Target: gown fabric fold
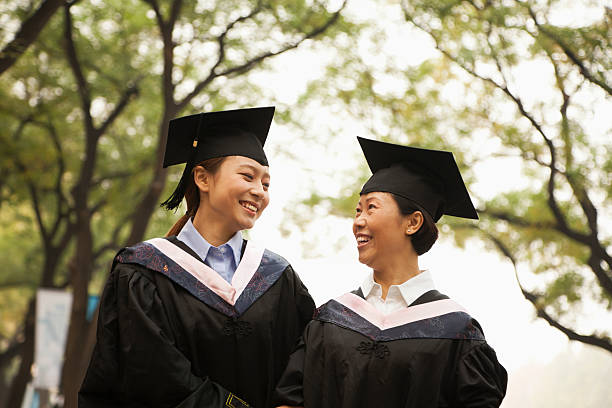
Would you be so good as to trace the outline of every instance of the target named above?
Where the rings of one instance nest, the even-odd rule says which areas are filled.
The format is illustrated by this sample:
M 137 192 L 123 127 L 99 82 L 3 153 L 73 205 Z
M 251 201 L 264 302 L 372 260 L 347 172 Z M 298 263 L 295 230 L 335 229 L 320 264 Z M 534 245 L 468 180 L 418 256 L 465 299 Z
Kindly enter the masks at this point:
M 277 387 L 274 401 L 276 405 L 302 406 L 309 408 L 403 407 L 408 408 L 463 407 L 499 407 L 505 394 L 508 374 L 497 359 L 495 352 L 486 342 L 479 324 L 465 312 L 459 311 L 382 329 L 359 314 L 335 300 L 331 300 L 316 311 L 314 319 L 309 323 Z M 418 305 L 429 306 L 449 298 L 433 290 L 424 294 L 405 310 Z M 363 298 L 361 290 L 352 293 Z
M 299 337 L 314 311 L 314 303 L 307 290 L 288 262 L 266 249 L 257 270 L 233 306 L 162 254 L 144 242 L 133 247 L 121 250 L 116 257 L 100 302 L 96 345 L 79 394 L 79 407 L 87 408 L 108 407 L 270 407 L 272 392 Z M 186 244 L 171 236 L 169 241 L 201 262 L 203 262 Z

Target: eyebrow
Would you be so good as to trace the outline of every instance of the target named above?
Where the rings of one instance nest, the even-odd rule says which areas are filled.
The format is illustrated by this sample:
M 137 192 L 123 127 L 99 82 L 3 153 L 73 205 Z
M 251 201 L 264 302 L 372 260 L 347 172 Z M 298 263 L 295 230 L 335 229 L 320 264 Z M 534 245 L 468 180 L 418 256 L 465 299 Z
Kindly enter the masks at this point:
M 238 168 L 239 170 L 243 168 L 247 168 L 253 171 L 257 174 L 261 173 L 260 169 L 250 164 L 240 164 Z M 269 172 L 264 170 L 263 173 L 263 177 L 267 177 L 270 178 L 270 176 Z
M 377 200 L 378 202 L 378 198 L 376 197 L 369 197 L 364 199 L 363 205 L 365 205 L 369 203 L 369 202 L 373 200 Z M 361 200 L 359 200 L 356 205 L 356 209 L 358 209 L 362 204 Z

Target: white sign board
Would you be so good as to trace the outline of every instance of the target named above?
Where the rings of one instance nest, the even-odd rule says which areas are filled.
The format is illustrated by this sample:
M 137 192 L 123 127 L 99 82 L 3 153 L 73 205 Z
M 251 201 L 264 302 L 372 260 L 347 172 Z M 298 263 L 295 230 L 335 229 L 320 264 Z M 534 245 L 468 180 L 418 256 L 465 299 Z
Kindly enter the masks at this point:
M 55 389 L 59 387 L 61 372 L 63 363 L 65 346 L 72 302 L 72 293 L 63 290 L 45 289 L 39 289 L 37 293 L 36 314 L 35 349 L 34 361 L 35 365 L 33 384 L 34 388 Z

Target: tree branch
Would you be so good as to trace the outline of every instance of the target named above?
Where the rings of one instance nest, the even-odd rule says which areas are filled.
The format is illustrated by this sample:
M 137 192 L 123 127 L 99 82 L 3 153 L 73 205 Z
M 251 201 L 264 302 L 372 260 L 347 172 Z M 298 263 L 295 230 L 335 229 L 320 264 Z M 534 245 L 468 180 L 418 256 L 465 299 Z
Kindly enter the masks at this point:
M 169 28 L 172 32 L 175 24 L 179 17 L 181 9 L 183 4 L 183 0 L 174 0 L 171 7 L 170 16 L 168 22 L 170 24 Z
M 525 5 L 534 23 L 541 33 L 542 33 L 549 39 L 559 46 L 572 63 L 576 65 L 583 76 L 590 82 L 600 87 L 612 97 L 612 87 L 607 84 L 603 81 L 596 78 L 565 42 L 543 26 L 541 24 L 538 20 L 532 8 Z
M 590 246 L 590 236 L 574 230 L 568 227 L 564 227 L 557 223 L 543 222 L 545 221 L 529 222 L 522 218 L 511 213 L 499 210 L 484 208 L 477 211 L 496 219 L 505 221 L 515 226 L 526 228 L 553 229 L 582 244 Z
M 91 185 L 94 186 L 99 184 L 105 181 L 124 179 L 134 175 L 134 173 L 130 171 L 116 171 L 118 172 L 114 172 L 103 175 L 100 175 L 99 177 L 92 180 Z
M 15 288 L 21 288 L 26 287 L 35 289 L 39 287 L 39 286 L 38 282 L 33 282 L 25 280 L 6 280 L 8 281 L 0 282 L 0 290 L 3 290 Z
M 431 36 L 435 43 L 438 50 L 470 75 L 485 82 L 489 83 L 506 94 L 516 105 L 520 114 L 530 122 L 532 126 L 542 138 L 549 150 L 551 158 L 549 167 L 550 171 L 550 175 L 547 183 L 548 205 L 556 219 L 560 229 L 565 233 L 571 236 L 576 236 L 569 227 L 565 217 L 558 204 L 555 195 L 555 177 L 557 172 L 556 159 L 556 149 L 552 140 L 547 136 L 542 127 L 536 120 L 525 108 L 520 98 L 513 93 L 506 84 L 501 84 L 491 78 L 479 74 L 473 69 L 467 66 L 458 58 L 442 47 L 438 38 L 429 30 L 425 27 L 419 24 L 410 16 L 404 7 L 405 17 L 417 27 Z
M 457 57 L 452 54 L 441 46 L 440 41 L 432 32 L 425 27 L 417 23 L 408 13 L 404 8 L 405 18 L 418 28 L 430 35 L 430 36 L 434 41 L 437 49 L 445 56 L 455 63 L 462 69 L 472 76 L 490 84 L 504 93 L 514 102 L 522 116 L 529 120 L 529 121 L 536 131 L 540 134 L 547 144 L 552 145 L 552 141 L 546 135 L 542 127 L 529 112 L 527 112 L 520 98 L 513 93 L 506 84 L 501 84 L 491 78 L 479 74 L 473 69 L 467 66 Z
M 76 81 L 78 92 L 80 96 L 82 112 L 83 112 L 85 125 L 89 131 L 94 129 L 93 121 L 90 110 L 91 106 L 91 98 L 88 86 L 81 68 L 81 65 L 78 59 L 72 33 L 73 28 L 70 10 L 71 4 L 66 4 L 64 8 L 65 13 L 64 26 L 64 35 L 66 56 Z
M 91 205 L 89 212 L 90 216 L 98 212 L 108 201 L 106 197 L 103 197 L 96 202 Z
M 556 319 L 546 312 L 544 308 L 538 306 L 540 296 L 523 290 L 523 294 L 526 299 L 533 304 L 536 309 L 537 316 L 545 320 L 553 327 L 557 329 L 567 336 L 569 340 L 573 340 L 601 348 L 612 353 L 612 340 L 608 337 L 594 335 L 582 335 L 563 325 Z
M 158 26 L 161 28 L 165 26 L 165 23 L 158 4 L 156 0 L 142 0 L 146 3 L 150 5 L 154 12 L 157 22 Z
M 64 232 L 60 238 L 58 243 L 55 245 L 55 249 L 60 253 L 63 253 L 72 239 L 75 237 L 76 231 L 76 225 L 74 222 L 70 222 L 68 215 L 66 225 Z
M 50 239 L 49 234 L 45 225 L 43 219 L 39 196 L 37 189 L 27 175 L 27 166 L 17 157 L 14 158 L 15 166 L 17 167 L 21 174 L 24 174 L 24 183 L 28 191 L 31 198 L 32 209 L 33 209 L 37 223 L 44 245 L 50 244 Z M 20 122 L 16 130 L 15 130 L 13 138 L 18 140 L 26 125 L 27 124 L 32 122 L 31 117 L 27 117 Z
M 584 185 L 576 180 L 571 174 L 570 170 L 573 166 L 572 140 L 570 136 L 570 129 L 567 111 L 570 103 L 571 97 L 566 91 L 565 82 L 560 70 L 557 62 L 549 49 L 545 47 L 545 51 L 554 70 L 557 87 L 561 94 L 563 102 L 559 109 L 561 116 L 561 129 L 560 133 L 565 144 L 565 151 L 566 167 L 567 171 L 563 173 L 564 178 L 566 179 L 572 190 L 584 213 L 591 232 L 591 236 L 596 238 L 598 234 L 597 210 L 593 204 Z M 535 15 L 532 15 L 535 21 Z
M 612 298 L 612 276 L 602 268 L 601 264 L 602 260 L 600 256 L 592 252 L 587 262 L 590 267 L 595 275 L 600 285 L 605 292 Z
M 55 128 L 50 119 L 47 123 L 39 123 L 47 129 L 57 153 L 57 163 L 58 169 L 53 192 L 57 199 L 56 203 L 57 207 L 57 214 L 50 233 L 50 239 L 53 240 L 59 229 L 63 220 L 67 220 L 69 216 L 68 201 L 65 196 L 62 189 L 62 178 L 66 168 L 63 153 L 63 151 L 59 137 Z
M 550 325 L 563 333 L 570 339 L 601 348 L 612 353 L 612 339 L 606 336 L 593 335 L 582 335 L 562 324 L 545 310 L 541 303 L 542 296 L 533 292 L 526 290 L 520 281 L 518 274 L 517 260 L 508 247 L 498 238 L 489 232 L 481 229 L 476 226 L 467 225 L 463 228 L 470 228 L 478 230 L 496 246 L 501 253 L 512 263 L 515 273 L 515 277 L 518 285 L 523 295 L 535 308 L 537 316 L 547 321 Z
M 340 8 L 335 12 L 332 15 L 324 24 L 312 30 L 300 39 L 293 43 L 287 44 L 280 50 L 276 52 L 267 52 L 239 66 L 231 68 L 219 74 L 219 76 L 227 76 L 248 71 L 251 67 L 270 57 L 279 55 L 296 48 L 306 40 L 314 38 L 323 33 L 337 21 L 346 5 L 348 0 L 344 0 Z
M 31 197 L 33 210 L 34 210 L 38 226 L 45 245 L 50 244 L 50 238 L 42 217 L 42 214 L 40 202 L 36 188 L 30 180 L 26 180 L 26 185 Z M 23 171 L 25 171 L 25 166 L 20 165 Z
M 125 216 L 118 222 L 115 227 L 108 242 L 100 247 L 94 251 L 93 258 L 94 262 L 107 251 L 112 250 L 116 250 L 120 247 L 119 240 L 119 235 L 123 227 L 124 227 L 131 216 L 131 213 Z
M 320 26 L 315 28 L 298 40 L 292 43 L 286 44 L 278 51 L 274 52 L 270 51 L 261 54 L 239 65 L 217 73 L 216 70 L 223 60 L 225 55 L 224 49 L 225 45 L 224 40 L 229 31 L 238 23 L 254 16 L 260 11 L 260 4 L 246 16 L 242 16 L 229 23 L 225 30 L 217 39 L 219 43 L 219 51 L 217 60 L 215 64 L 212 68 L 208 77 L 196 85 L 193 91 L 182 100 L 177 103 L 177 107 L 178 111 L 182 110 L 186 105 L 217 77 L 234 75 L 243 73 L 248 71 L 258 64 L 267 59 L 279 55 L 296 48 L 306 40 L 314 38 L 323 33 L 337 21 L 346 5 L 348 0 L 344 0 L 341 6 L 325 23 Z
M 501 76 L 503 81 L 503 86 L 507 89 L 509 81 L 506 78 L 505 72 L 501 64 L 501 62 L 493 44 L 492 45 L 491 38 L 493 34 L 491 24 L 486 24 L 487 43 L 493 59 L 497 68 L 497 69 Z M 478 7 L 475 4 L 474 7 Z
M 100 135 L 104 134 L 109 126 L 113 123 L 125 108 L 128 104 L 131 98 L 139 94 L 139 90 L 138 83 L 141 79 L 138 79 L 135 84 L 128 85 L 128 86 L 122 94 L 118 104 L 116 105 L 114 109 L 109 115 L 106 119 L 97 130 L 97 134 Z
M 23 22 L 19 30 L 12 41 L 6 45 L 0 53 L 0 75 L 12 66 L 17 60 L 37 38 L 39 34 L 57 10 L 66 0 L 44 0 L 35 12 Z
M 142 0 L 146 3 L 149 4 L 154 11 L 164 46 L 163 47 L 163 55 L 164 67 L 162 77 L 162 88 L 165 101 L 171 101 L 174 105 L 174 92 L 175 86 L 172 77 L 172 72 L 174 64 L 173 58 L 175 45 L 172 36 L 174 26 L 179 16 L 180 9 L 182 6 L 182 0 L 174 0 L 172 6 L 169 21 L 165 22 L 160 9 L 156 0 Z M 169 108 L 175 108 L 173 106 Z
M 178 112 L 179 111 L 183 110 L 188 103 L 195 97 L 201 93 L 204 88 L 210 84 L 213 80 L 219 76 L 215 71 L 218 66 L 225 60 L 225 40 L 230 30 L 238 23 L 254 17 L 256 15 L 262 10 L 261 5 L 261 1 L 258 1 L 257 6 L 249 13 L 243 16 L 238 17 L 232 21 L 226 26 L 224 31 L 216 39 L 218 46 L 218 53 L 216 62 L 210 70 L 208 75 L 204 80 L 200 81 L 188 95 L 176 104 Z

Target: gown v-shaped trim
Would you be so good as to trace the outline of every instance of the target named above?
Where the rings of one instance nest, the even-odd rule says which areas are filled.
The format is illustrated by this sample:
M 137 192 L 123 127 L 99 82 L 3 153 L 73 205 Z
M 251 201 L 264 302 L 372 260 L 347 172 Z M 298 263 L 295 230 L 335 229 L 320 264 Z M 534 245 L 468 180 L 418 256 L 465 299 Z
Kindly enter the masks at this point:
M 461 305 L 450 299 L 444 299 L 422 304 L 411 306 L 398 310 L 386 315 L 379 311 L 371 304 L 361 297 L 349 292 L 335 299 L 339 303 L 355 312 L 381 330 L 385 330 L 418 321 L 436 317 L 455 312 L 468 312 Z
M 386 315 L 381 312 L 356 293 L 348 293 L 326 303 L 315 311 L 314 320 L 330 323 L 361 334 L 375 341 L 388 341 L 413 338 L 448 339 L 462 339 L 485 340 L 478 324 L 463 307 L 448 298 L 435 300 L 406 307 Z
M 182 242 L 173 242 L 172 237 L 168 239 L 160 238 L 139 243 L 132 247 L 122 248 L 115 258 L 114 263 L 137 264 L 162 274 L 206 304 L 229 317 L 239 317 L 248 309 L 275 284 L 289 265 L 284 258 L 270 251 L 248 242 L 231 284 L 227 282 L 211 268 L 206 265 L 199 258 L 180 246 Z
M 259 267 L 264 253 L 264 248 L 256 245 L 251 241 L 247 241 L 244 254 L 232 278 L 231 284 L 224 279 L 215 271 L 207 265 L 194 257 L 168 240 L 161 238 L 154 238 L 144 242 L 153 246 L 165 255 L 170 258 L 199 281 L 210 289 L 229 304 L 235 306 L 236 302 Z

